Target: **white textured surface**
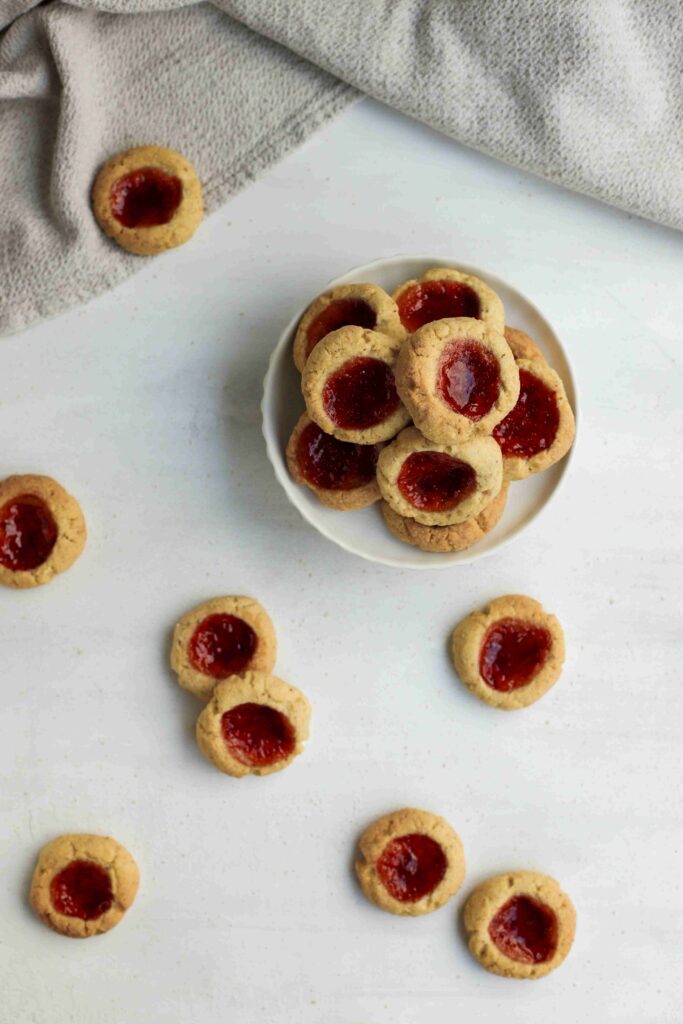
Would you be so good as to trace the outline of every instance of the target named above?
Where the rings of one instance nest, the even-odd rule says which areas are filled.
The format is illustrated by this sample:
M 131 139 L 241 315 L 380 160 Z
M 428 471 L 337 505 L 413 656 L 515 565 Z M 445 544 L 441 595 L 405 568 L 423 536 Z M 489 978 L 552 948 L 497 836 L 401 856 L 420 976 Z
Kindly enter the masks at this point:
M 154 262 L 117 290 L 76 312 L 2 343 L 0 390 L 1 473 L 28 469 L 52 473 L 81 499 L 90 527 L 89 547 L 74 569 L 41 591 L 0 593 L 2 680 L 0 920 L 1 1024 L 183 1024 L 225 1020 L 235 1024 L 414 1024 L 418 1022 L 679 1024 L 682 915 L 680 516 L 682 258 L 681 237 L 480 158 L 368 102 L 349 112 L 206 223 L 189 246 Z M 259 420 L 260 385 L 271 346 L 294 309 L 329 278 L 374 255 L 436 250 L 491 269 L 537 300 L 570 351 L 582 396 L 581 436 L 571 477 L 553 507 L 516 542 L 492 558 L 448 572 L 412 573 L 368 565 L 324 541 L 288 504 L 265 457 Z M 235 782 L 216 773 L 195 750 L 191 732 L 197 709 L 164 668 L 171 625 L 193 602 L 223 592 L 251 592 L 269 607 L 280 637 L 278 672 L 305 691 L 314 705 L 309 749 L 289 770 L 269 779 Z M 566 627 L 569 655 L 563 679 L 539 705 L 516 715 L 497 714 L 468 695 L 449 670 L 445 640 L 456 619 L 493 595 L 520 590 L 542 599 Z M 562 969 L 544 981 L 524 985 L 488 976 L 471 960 L 458 931 L 455 912 L 478 879 L 507 867 L 533 867 L 555 874 L 577 903 L 580 924 L 574 950 Z M 406 803 L 443 813 L 462 835 L 469 867 L 462 894 L 435 915 L 411 922 L 386 916 L 362 900 L 349 871 L 355 837 L 373 816 Z M 130 847 L 142 867 L 142 890 L 128 918 L 111 935 L 79 944 L 53 935 L 32 918 L 23 898 L 38 847 L 55 833 L 74 830 L 108 831 Z

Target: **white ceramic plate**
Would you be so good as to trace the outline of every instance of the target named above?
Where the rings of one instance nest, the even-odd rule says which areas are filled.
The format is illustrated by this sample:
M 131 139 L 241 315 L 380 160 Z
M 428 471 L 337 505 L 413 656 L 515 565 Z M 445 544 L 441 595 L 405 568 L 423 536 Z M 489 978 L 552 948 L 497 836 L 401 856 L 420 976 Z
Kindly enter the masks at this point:
M 293 363 L 291 353 L 293 334 L 305 309 L 301 309 L 286 327 L 273 352 L 265 378 L 262 407 L 263 429 L 268 455 L 276 474 L 290 501 L 321 534 L 348 551 L 371 561 L 402 568 L 444 568 L 473 561 L 496 550 L 516 536 L 535 519 L 551 499 L 567 472 L 571 453 L 549 470 L 512 484 L 504 515 L 494 530 L 475 546 L 465 551 L 445 554 L 425 552 L 399 542 L 387 529 L 377 505 L 355 512 L 339 512 L 323 506 L 308 488 L 297 484 L 291 479 L 286 465 L 285 450 L 292 429 L 304 407 L 300 386 L 300 376 Z M 551 326 L 532 303 L 508 284 L 483 270 L 439 257 L 399 256 L 379 260 L 353 269 L 319 290 L 352 282 L 375 282 L 390 293 L 405 280 L 421 276 L 430 267 L 451 266 L 482 278 L 492 286 L 504 303 L 507 323 L 528 333 L 540 347 L 548 361 L 563 379 L 571 405 L 577 415 L 576 387 L 568 358 Z

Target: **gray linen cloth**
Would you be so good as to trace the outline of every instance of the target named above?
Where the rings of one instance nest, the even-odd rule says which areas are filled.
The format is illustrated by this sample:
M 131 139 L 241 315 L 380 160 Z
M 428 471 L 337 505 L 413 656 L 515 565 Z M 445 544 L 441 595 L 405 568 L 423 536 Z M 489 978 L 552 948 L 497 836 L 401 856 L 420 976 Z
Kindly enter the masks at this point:
M 169 146 L 185 153 L 199 169 L 209 212 L 362 93 L 368 94 L 483 152 L 662 223 L 683 229 L 683 4 L 678 0 L 212 0 L 72 0 L 37 6 L 36 0 L 0 0 L 0 153 L 0 333 L 15 331 L 108 289 L 140 267 L 143 261 L 120 250 L 98 230 L 90 212 L 89 191 L 99 164 L 116 151 L 147 141 Z

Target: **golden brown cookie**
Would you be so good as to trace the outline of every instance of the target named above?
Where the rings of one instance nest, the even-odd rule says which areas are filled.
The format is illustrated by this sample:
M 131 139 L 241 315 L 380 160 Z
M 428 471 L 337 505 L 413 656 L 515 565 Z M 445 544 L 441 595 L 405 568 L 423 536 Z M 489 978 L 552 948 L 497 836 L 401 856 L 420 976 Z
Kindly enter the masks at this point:
M 412 808 L 406 808 L 383 816 L 366 829 L 359 841 L 355 869 L 362 889 L 367 898 L 380 908 L 398 915 L 416 916 L 432 912 L 445 904 L 460 889 L 465 873 L 464 851 L 459 837 L 444 819 L 429 812 Z
M 409 280 L 394 291 L 393 297 L 397 304 L 401 321 L 406 330 L 411 333 L 436 320 L 463 317 L 479 319 L 489 324 L 498 332 L 502 332 L 504 327 L 504 311 L 502 302 L 494 290 L 479 278 L 452 268 L 432 268 L 418 279 Z
M 540 360 L 545 362 L 545 358 L 542 352 L 528 334 L 518 329 L 506 326 L 504 332 L 505 338 L 514 356 L 516 361 L 521 359 L 530 360 Z
M 360 445 L 340 440 L 325 432 L 304 413 L 299 419 L 290 437 L 286 451 L 286 459 L 291 476 L 295 481 L 308 487 L 324 505 L 339 511 L 350 511 L 364 508 L 379 500 L 380 495 L 376 477 L 376 465 L 381 445 Z
M 362 444 L 376 444 L 394 437 L 409 421 L 409 415 L 398 397 L 394 376 L 394 366 L 400 345 L 400 339 L 356 326 L 347 326 L 326 335 L 314 348 L 305 365 L 302 376 L 302 390 L 308 414 L 324 431 L 342 440 Z
M 573 443 L 575 432 L 575 420 L 561 378 L 543 359 L 518 359 L 517 363 L 520 380 L 520 393 L 516 405 L 506 417 L 493 428 L 492 434 L 500 446 L 503 456 L 505 479 L 518 480 L 549 468 L 566 455 Z
M 443 444 L 454 444 L 474 436 L 488 434 L 514 407 L 519 395 L 519 374 L 513 354 L 502 333 L 481 321 L 469 318 L 437 320 L 424 326 L 406 339 L 401 348 L 396 364 L 396 385 L 401 398 L 416 425 L 426 437 Z
M 456 626 L 452 634 L 451 649 L 454 666 L 463 683 L 486 704 L 505 710 L 515 710 L 528 706 L 538 700 L 552 687 L 559 677 L 565 657 L 564 631 L 556 617 L 546 612 L 538 601 L 524 595 L 507 595 L 493 600 L 480 611 L 473 612 Z
M 15 588 L 30 588 L 48 583 L 58 574 L 69 568 L 81 554 L 86 540 L 86 524 L 79 504 L 63 487 L 50 477 L 29 474 L 12 476 L 0 482 L 0 584 Z
M 273 669 L 276 657 L 276 636 L 272 621 L 259 601 L 243 596 L 226 596 L 211 599 L 195 607 L 184 615 L 174 628 L 171 649 L 170 664 L 182 687 L 205 701 L 210 699 L 217 681 L 250 670 L 269 672 Z
M 457 524 L 476 516 L 498 495 L 502 486 L 502 461 L 498 447 L 490 437 L 473 438 L 458 445 L 439 445 L 428 440 L 414 427 L 408 427 L 381 452 L 378 460 L 377 477 L 382 496 L 395 512 L 429 526 L 447 526 Z
M 394 337 L 403 338 L 405 331 L 401 324 L 396 303 L 382 288 L 370 283 L 340 285 L 325 292 L 314 300 L 303 315 L 296 330 L 293 346 L 293 358 L 297 369 L 301 372 L 312 349 L 328 334 L 345 326 L 355 326 L 376 331 Z
M 137 865 L 130 853 L 113 838 L 87 834 L 69 834 L 54 838 L 40 852 L 30 888 L 30 901 L 40 919 L 56 932 L 69 937 L 84 938 L 104 933 L 116 926 L 134 901 L 139 883 L 139 873 Z
M 509 485 L 505 483 L 498 494 L 481 512 L 459 524 L 448 526 L 428 526 L 396 513 L 386 501 L 382 501 L 380 506 L 385 523 L 393 535 L 403 542 L 417 547 L 424 551 L 446 553 L 463 551 L 477 543 L 496 526 L 503 514 L 507 500 Z
M 490 878 L 473 890 L 464 908 L 464 923 L 471 952 L 483 967 L 495 974 L 516 979 L 535 979 L 547 975 L 562 963 L 571 948 L 575 934 L 576 914 L 571 901 L 553 878 L 534 871 L 515 871 Z
M 133 148 L 111 157 L 100 170 L 93 185 L 92 202 L 95 217 L 103 231 L 127 251 L 139 255 L 153 255 L 183 244 L 193 235 L 203 216 L 203 201 L 201 185 L 195 169 L 185 157 L 170 149 L 154 145 L 146 145 Z
M 221 771 L 238 779 L 249 774 L 264 775 L 283 770 L 303 751 L 303 743 L 309 736 L 310 704 L 301 692 L 280 679 L 265 672 L 249 671 L 242 675 L 229 677 L 216 685 L 211 699 L 199 716 L 196 729 L 197 742 L 201 752 Z

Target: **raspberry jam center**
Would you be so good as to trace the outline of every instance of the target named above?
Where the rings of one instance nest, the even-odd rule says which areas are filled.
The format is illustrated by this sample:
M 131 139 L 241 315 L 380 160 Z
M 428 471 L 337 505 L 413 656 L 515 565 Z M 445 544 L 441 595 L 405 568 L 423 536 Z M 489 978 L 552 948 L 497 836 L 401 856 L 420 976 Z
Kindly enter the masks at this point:
M 377 358 L 361 356 L 350 359 L 328 378 L 323 389 L 323 407 L 334 424 L 343 429 L 360 430 L 370 428 L 381 423 L 396 411 L 400 404 L 392 370 L 388 364 Z
M 143 167 L 130 172 L 120 178 L 113 184 L 110 197 L 112 215 L 126 228 L 148 227 L 162 225 L 169 223 L 179 207 L 182 197 L 182 184 L 179 178 L 156 167 Z
M 401 494 L 415 508 L 429 512 L 443 512 L 452 510 L 466 498 L 473 493 L 476 487 L 476 473 L 470 465 L 445 453 L 428 451 L 412 453 L 404 462 L 398 475 L 397 482 Z
M 230 752 L 235 759 L 248 766 L 269 766 L 291 755 L 295 748 L 295 732 L 290 720 L 284 715 L 270 706 L 256 703 L 243 703 L 231 709 L 223 714 L 221 724 L 223 738 Z
M 24 494 L 11 499 L 0 510 L 0 563 L 7 569 L 14 571 L 30 571 L 43 564 L 54 548 L 58 535 L 57 525 L 47 504 L 39 497 L 29 494 Z
M 498 443 L 504 456 L 529 458 L 551 447 L 556 437 L 559 425 L 560 415 L 556 396 L 553 390 L 532 373 L 525 369 L 520 369 L 520 395 L 515 407 L 494 429 L 493 436 Z
M 378 445 L 362 445 L 341 441 L 325 433 L 314 423 L 310 423 L 302 431 L 297 444 L 297 461 L 301 474 L 308 483 L 321 489 L 338 490 L 349 490 L 363 486 L 374 479 L 379 451 Z
M 307 330 L 307 356 L 321 339 L 331 332 L 346 326 L 356 326 L 368 329 L 375 329 L 377 318 L 375 310 L 365 300 L 354 298 L 340 298 L 332 301 L 313 319 Z
M 498 361 L 492 352 L 479 342 L 471 339 L 451 341 L 445 346 L 440 359 L 437 374 L 437 390 L 440 397 L 450 408 L 476 422 L 489 412 L 497 400 L 500 389 L 500 378 Z
M 499 909 L 489 924 L 489 934 L 493 942 L 502 953 L 514 961 L 530 964 L 546 963 L 554 956 L 557 946 L 557 917 L 552 909 L 534 898 L 524 895 L 513 896 Z
M 238 616 L 222 613 L 217 613 L 208 616 L 199 623 L 190 640 L 188 648 L 189 659 L 196 670 L 217 679 L 221 679 L 244 670 L 253 657 L 258 645 L 258 636 L 250 625 Z
M 85 860 L 73 860 L 51 880 L 50 887 L 51 900 L 54 907 L 61 914 L 87 921 L 98 918 L 109 910 L 113 902 L 113 891 L 109 872 L 93 862 Z
M 485 635 L 480 654 L 480 673 L 485 682 L 494 689 L 501 692 L 508 692 L 526 685 L 535 677 L 547 660 L 552 644 L 552 638 L 549 629 L 521 620 L 509 618 L 499 620 L 490 627 Z
M 403 326 L 409 331 L 413 332 L 424 325 L 435 320 L 454 317 L 463 317 L 480 318 L 481 309 L 478 295 L 470 286 L 462 282 L 446 280 L 417 283 L 402 292 L 397 301 L 400 316 Z
M 411 833 L 390 841 L 384 849 L 376 864 L 377 871 L 380 879 L 391 896 L 401 902 L 415 902 L 430 894 L 441 882 L 447 870 L 447 860 L 441 845 L 430 837 L 419 833 Z

